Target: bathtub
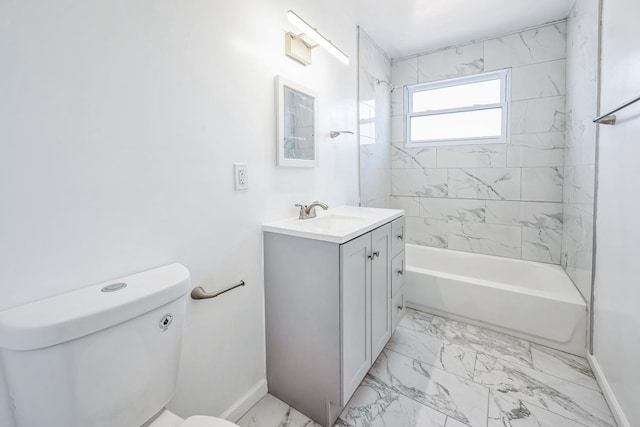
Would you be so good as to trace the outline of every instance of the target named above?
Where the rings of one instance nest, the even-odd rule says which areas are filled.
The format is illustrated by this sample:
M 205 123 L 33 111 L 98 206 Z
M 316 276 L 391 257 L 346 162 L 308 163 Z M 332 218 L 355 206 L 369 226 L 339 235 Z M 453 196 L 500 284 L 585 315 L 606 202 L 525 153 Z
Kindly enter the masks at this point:
M 586 355 L 587 306 L 575 286 L 560 266 L 535 262 L 408 244 L 406 248 L 405 298 L 408 307 L 482 326 L 554 348 L 582 356 Z

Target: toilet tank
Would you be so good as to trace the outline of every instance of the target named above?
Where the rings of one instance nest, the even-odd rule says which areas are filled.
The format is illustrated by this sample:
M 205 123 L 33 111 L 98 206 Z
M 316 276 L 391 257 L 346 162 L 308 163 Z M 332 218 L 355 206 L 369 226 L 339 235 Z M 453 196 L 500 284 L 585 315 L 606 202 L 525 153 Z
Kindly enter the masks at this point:
M 160 410 L 173 396 L 177 378 L 185 310 L 185 296 L 190 284 L 189 271 L 179 263 L 165 266 L 20 306 L 0 312 L 0 354 L 17 426 L 80 427 L 93 426 L 138 427 Z

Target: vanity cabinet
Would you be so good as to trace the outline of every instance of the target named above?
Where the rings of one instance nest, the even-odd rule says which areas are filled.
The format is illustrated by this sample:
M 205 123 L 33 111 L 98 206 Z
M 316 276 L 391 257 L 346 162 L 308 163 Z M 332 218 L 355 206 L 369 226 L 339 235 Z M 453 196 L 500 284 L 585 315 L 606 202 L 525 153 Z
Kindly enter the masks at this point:
M 265 305 L 267 376 L 269 392 L 322 425 L 332 425 L 388 341 L 393 331 L 392 290 L 394 265 L 394 223 L 390 221 L 344 243 L 337 243 L 264 231 Z M 404 224 L 404 217 L 396 218 L 397 225 Z M 399 253 L 404 253 L 402 244 Z

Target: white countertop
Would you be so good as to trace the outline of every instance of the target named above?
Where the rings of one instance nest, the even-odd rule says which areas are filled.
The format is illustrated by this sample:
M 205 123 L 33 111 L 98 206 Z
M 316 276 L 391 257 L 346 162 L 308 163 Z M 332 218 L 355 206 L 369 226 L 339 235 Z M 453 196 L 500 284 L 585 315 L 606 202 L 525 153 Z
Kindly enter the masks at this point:
M 300 220 L 296 217 L 268 223 L 263 225 L 263 231 L 319 240 L 336 243 L 344 243 L 404 215 L 404 210 L 392 209 L 373 208 L 350 206 L 341 206 L 324 211 L 320 208 L 316 208 L 317 218 Z

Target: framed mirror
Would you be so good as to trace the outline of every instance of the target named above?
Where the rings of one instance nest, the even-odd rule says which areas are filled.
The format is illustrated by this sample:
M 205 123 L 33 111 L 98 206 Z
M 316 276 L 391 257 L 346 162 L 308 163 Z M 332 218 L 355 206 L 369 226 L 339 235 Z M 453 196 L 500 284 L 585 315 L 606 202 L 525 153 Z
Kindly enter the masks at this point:
M 318 167 L 318 145 L 315 137 L 316 133 L 317 97 L 314 92 L 281 76 L 275 78 L 277 111 L 277 162 L 278 166 L 313 167 Z

